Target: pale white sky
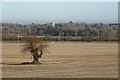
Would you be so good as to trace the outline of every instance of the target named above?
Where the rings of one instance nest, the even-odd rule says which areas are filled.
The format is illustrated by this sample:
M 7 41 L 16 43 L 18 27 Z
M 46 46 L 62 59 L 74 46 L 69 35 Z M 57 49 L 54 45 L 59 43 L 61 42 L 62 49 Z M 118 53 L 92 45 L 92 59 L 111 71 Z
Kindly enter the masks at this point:
M 0 0 L 0 1 L 5 2 L 5 3 L 1 4 L 0 2 L 0 23 L 3 20 L 13 21 L 17 21 L 19 19 L 21 20 L 19 21 L 23 21 L 27 19 L 35 21 L 34 20 L 34 19 L 38 21 L 39 21 L 39 19 L 43 21 L 43 22 L 46 21 L 50 21 L 51 18 L 54 21 L 58 21 L 58 22 L 63 20 L 68 21 L 66 20 L 83 21 L 89 22 L 90 21 L 96 22 L 95 21 L 101 22 L 99 21 L 104 22 L 116 22 L 118 19 L 118 8 L 117 3 L 113 4 L 115 3 L 111 3 L 109 4 L 108 2 L 117 2 L 120 0 Z M 45 4 L 52 5 L 52 4 L 56 6 L 55 8 L 59 7 L 59 6 L 52 3 L 45 3 L 48 2 L 58 2 L 57 4 L 65 5 L 66 7 L 67 8 L 74 9 L 72 10 L 76 13 L 69 12 L 72 13 L 68 15 L 63 17 L 66 18 L 64 19 L 61 17 L 60 19 L 61 14 L 63 16 L 61 12 L 57 11 L 56 14 L 51 12 L 52 13 L 47 14 L 43 13 L 43 15 L 40 10 L 44 10 L 42 12 L 45 12 L 46 9 L 46 11 L 53 10 L 55 12 L 56 10 L 52 7 L 51 6 L 46 8 L 45 5 L 41 6 L 40 5 Z M 83 7 L 83 10 L 82 8 L 81 10 L 82 7 L 78 6 L 80 7 L 76 7 L 76 3 L 69 3 L 69 4 L 65 3 L 58 3 L 61 2 L 91 2 L 93 3 L 90 3 L 94 5 L 91 5 L 87 10 L 86 7 Z M 38 7 L 35 7 L 36 4 L 32 3 L 26 3 L 27 2 L 46 2 L 44 3 L 40 3 L 36 5 L 39 5 Z M 81 13 L 83 12 L 84 13 L 88 13 L 84 11 L 86 11 L 90 10 L 92 11 L 89 11 L 91 15 L 87 15 Z M 65 15 L 70 11 L 67 11 L 62 8 L 63 9 L 58 9 L 60 10 L 64 10 L 64 11 Z M 98 3 L 101 2 L 106 2 L 101 4 L 98 4 Z M 25 7 L 22 4 L 29 5 Z M 14 3 L 6 3 L 7 2 L 12 2 Z M 34 13 L 29 12 L 32 11 L 33 10 L 33 12 L 36 12 Z M 15 14 L 20 13 L 22 14 L 20 14 L 17 15 Z M 26 2 L 24 3 L 19 3 L 20 2 Z M 88 3 L 84 3 L 86 4 L 90 5 Z M 32 13 L 30 14 L 28 16 L 28 13 Z M 88 19 L 92 19 L 93 20 L 88 20 Z M 75 9 L 71 8 L 74 7 Z M 13 2 L 17 2 L 17 3 L 15 3 Z M 108 4 L 106 4 L 107 1 Z M 103 7 L 100 6 L 103 5 Z M 31 8 L 35 8 L 36 9 L 34 9 Z M 7 14 L 8 12 L 9 14 L 9 15 Z M 81 17 L 80 18 L 80 19 L 77 18 Z M 68 5 L 71 4 L 73 5 Z M 25 12 L 23 13 L 22 13 L 21 12 Z M 42 16 L 39 15 L 41 14 Z M 29 4 L 33 4 L 31 5 Z M 33 7 L 31 6 L 35 6 Z M 66 9 L 68 10 L 70 9 Z M 18 11 L 22 11 L 20 12 Z M 55 16 L 55 20 L 54 18 Z M 46 20 L 47 19 L 49 20 Z
M 3 2 L 119 2 L 119 0 L 0 0 Z

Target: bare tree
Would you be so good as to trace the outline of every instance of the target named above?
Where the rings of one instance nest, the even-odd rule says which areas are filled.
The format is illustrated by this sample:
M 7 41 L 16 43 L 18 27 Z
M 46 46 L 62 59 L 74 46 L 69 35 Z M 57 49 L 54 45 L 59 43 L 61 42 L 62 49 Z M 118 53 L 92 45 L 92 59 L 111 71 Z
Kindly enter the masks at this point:
M 48 46 L 47 42 L 45 41 L 42 40 L 44 39 L 34 36 L 29 36 L 31 37 L 26 37 L 24 38 L 23 51 L 25 53 L 29 52 L 29 54 L 30 52 L 33 58 L 33 62 L 32 60 L 31 64 L 39 64 L 39 58 L 41 58 L 43 54 L 44 51 L 46 51 L 46 49 Z

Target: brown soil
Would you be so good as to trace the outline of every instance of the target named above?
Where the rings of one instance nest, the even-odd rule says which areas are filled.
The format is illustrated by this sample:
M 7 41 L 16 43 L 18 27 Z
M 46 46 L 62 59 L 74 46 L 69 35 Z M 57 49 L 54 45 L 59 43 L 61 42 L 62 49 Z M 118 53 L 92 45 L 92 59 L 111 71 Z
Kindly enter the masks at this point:
M 31 64 L 21 65 L 22 62 L 31 62 L 32 60 L 32 58 L 30 54 L 25 54 L 21 52 L 21 47 L 22 43 L 5 43 L 4 41 L 3 45 L 2 54 L 2 77 L 5 78 L 94 78 L 117 78 L 118 76 L 118 44 L 116 43 L 92 43 L 94 42 L 89 43 L 83 42 L 85 43 L 77 42 L 51 42 L 47 52 L 42 55 L 44 56 L 40 59 L 40 63 L 42 64 Z

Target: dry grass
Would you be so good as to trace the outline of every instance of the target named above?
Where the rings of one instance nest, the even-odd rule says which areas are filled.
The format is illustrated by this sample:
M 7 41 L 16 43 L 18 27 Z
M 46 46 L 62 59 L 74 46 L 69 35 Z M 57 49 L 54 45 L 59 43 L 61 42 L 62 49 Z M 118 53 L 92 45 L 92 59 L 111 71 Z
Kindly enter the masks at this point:
M 6 65 L 9 64 L 18 64 L 24 61 L 28 61 L 32 60 L 31 55 L 29 54 L 23 54 L 21 51 L 21 47 L 19 47 L 23 44 L 19 43 L 3 43 L 3 62 L 7 64 L 3 64 L 3 71 L 2 73 L 4 78 L 22 77 L 37 78 L 35 77 L 44 78 L 42 77 L 48 78 L 52 77 L 56 78 L 67 78 L 65 77 L 72 78 L 89 78 L 93 77 L 102 78 L 100 77 L 107 78 L 114 78 L 118 77 L 118 55 L 118 44 L 116 43 L 89 43 L 71 42 L 51 42 L 53 43 L 49 43 L 49 48 L 48 46 L 49 54 L 48 52 L 44 54 L 40 61 L 42 63 L 39 65 Z

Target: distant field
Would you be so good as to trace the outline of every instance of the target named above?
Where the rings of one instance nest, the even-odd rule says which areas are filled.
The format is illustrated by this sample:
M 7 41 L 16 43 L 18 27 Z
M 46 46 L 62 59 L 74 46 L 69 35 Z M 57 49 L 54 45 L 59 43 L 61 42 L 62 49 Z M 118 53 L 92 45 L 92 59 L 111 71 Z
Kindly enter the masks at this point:
M 3 64 L 4 62 L 2 69 L 2 74 L 3 78 L 45 78 L 94 78 L 117 78 L 118 76 L 118 44 L 114 42 L 108 43 L 103 42 L 99 43 L 91 42 L 90 43 L 84 42 L 85 43 L 79 42 L 51 42 L 47 52 L 45 53 L 44 54 L 40 61 L 42 63 L 39 65 L 9 65 L 12 64 L 18 64 L 24 61 L 31 61 L 32 59 L 31 55 L 22 53 L 21 51 L 21 47 L 22 43 L 11 43 L 3 42 L 3 47 L 2 58 Z

